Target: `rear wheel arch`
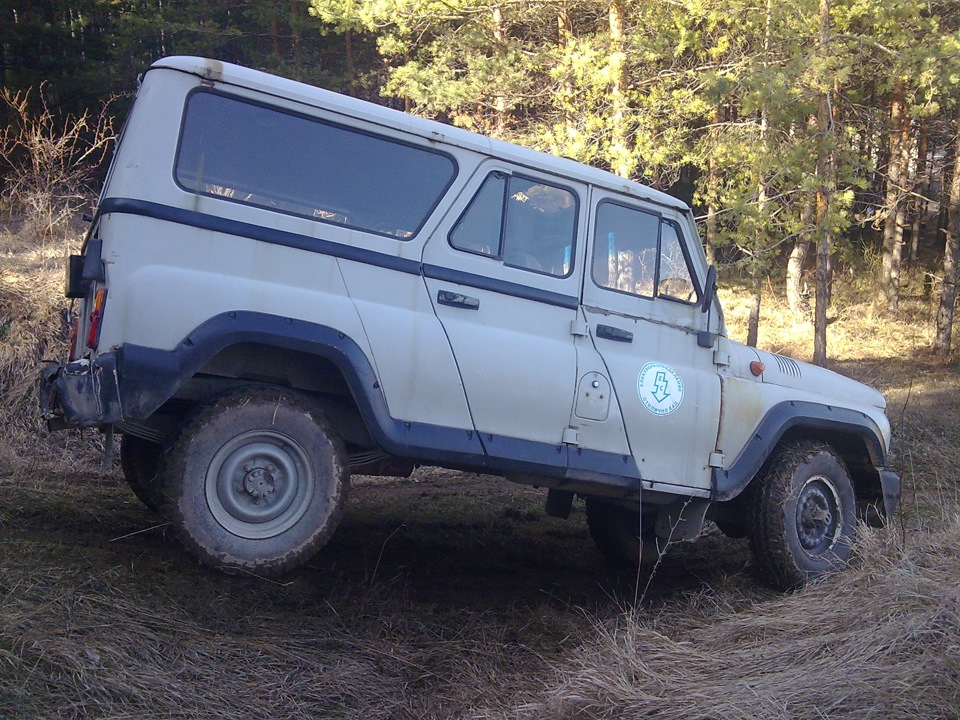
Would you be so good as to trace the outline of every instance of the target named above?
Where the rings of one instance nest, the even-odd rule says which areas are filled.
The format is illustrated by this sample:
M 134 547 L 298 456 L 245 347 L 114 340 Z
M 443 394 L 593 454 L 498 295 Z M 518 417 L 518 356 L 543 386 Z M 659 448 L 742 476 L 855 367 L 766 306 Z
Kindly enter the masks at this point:
M 316 402 L 322 409 L 341 437 L 349 444 L 371 448 L 375 443 L 369 426 L 370 418 L 365 416 L 355 396 L 360 391 L 350 381 L 343 367 L 326 356 L 320 347 L 314 352 L 259 341 L 237 343 L 224 347 L 203 364 L 185 385 L 182 393 L 201 403 L 208 402 L 218 395 L 240 389 L 272 388 L 289 389 Z
M 311 393 L 321 393 L 342 396 L 350 394 L 350 387 L 343 369 L 321 352 L 313 352 L 285 347 L 281 344 L 264 341 L 237 342 L 221 348 L 201 365 L 194 374 L 194 378 L 207 376 L 234 379 L 247 383 L 258 382 L 286 387 Z

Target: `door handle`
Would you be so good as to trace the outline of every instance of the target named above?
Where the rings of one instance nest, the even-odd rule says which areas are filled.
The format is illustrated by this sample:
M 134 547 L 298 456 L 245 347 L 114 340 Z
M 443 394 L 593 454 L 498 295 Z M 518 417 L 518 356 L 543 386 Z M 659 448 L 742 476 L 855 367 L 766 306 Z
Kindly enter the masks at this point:
M 597 337 L 619 342 L 632 343 L 633 339 L 633 333 L 619 328 L 602 324 L 596 325 L 596 333 Z
M 474 310 L 478 310 L 480 305 L 479 299 L 453 292 L 444 290 L 439 290 L 437 296 L 437 300 L 438 304 L 448 306 Z

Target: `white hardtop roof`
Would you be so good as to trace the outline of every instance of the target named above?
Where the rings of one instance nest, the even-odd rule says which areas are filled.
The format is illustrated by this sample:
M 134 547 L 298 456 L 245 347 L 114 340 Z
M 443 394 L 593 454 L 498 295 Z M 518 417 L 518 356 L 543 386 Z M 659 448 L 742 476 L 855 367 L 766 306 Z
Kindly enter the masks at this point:
M 681 200 L 649 187 L 574 161 L 491 138 L 455 127 L 291 80 L 248 68 L 215 60 L 186 56 L 174 56 L 158 60 L 150 67 L 171 69 L 195 75 L 210 81 L 249 88 L 256 91 L 408 132 L 430 140 L 443 142 L 531 168 L 566 175 L 571 178 L 684 211 L 689 208 Z

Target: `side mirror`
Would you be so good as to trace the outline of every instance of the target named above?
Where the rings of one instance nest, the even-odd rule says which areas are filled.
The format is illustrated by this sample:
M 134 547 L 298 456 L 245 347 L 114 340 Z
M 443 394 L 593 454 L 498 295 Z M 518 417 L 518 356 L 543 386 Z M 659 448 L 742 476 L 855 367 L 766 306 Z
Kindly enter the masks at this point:
M 701 307 L 702 313 L 708 313 L 716 297 L 716 293 L 717 287 L 716 283 L 717 279 L 717 270 L 715 265 L 710 265 L 707 273 Z

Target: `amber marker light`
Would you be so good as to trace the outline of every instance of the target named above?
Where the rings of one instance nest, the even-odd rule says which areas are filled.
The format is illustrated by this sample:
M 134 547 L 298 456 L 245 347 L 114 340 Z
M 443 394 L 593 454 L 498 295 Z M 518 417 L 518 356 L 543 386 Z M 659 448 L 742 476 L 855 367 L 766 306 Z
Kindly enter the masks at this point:
M 755 376 L 760 376 L 764 372 L 765 368 L 764 362 L 756 361 L 752 361 L 749 366 L 751 373 Z

